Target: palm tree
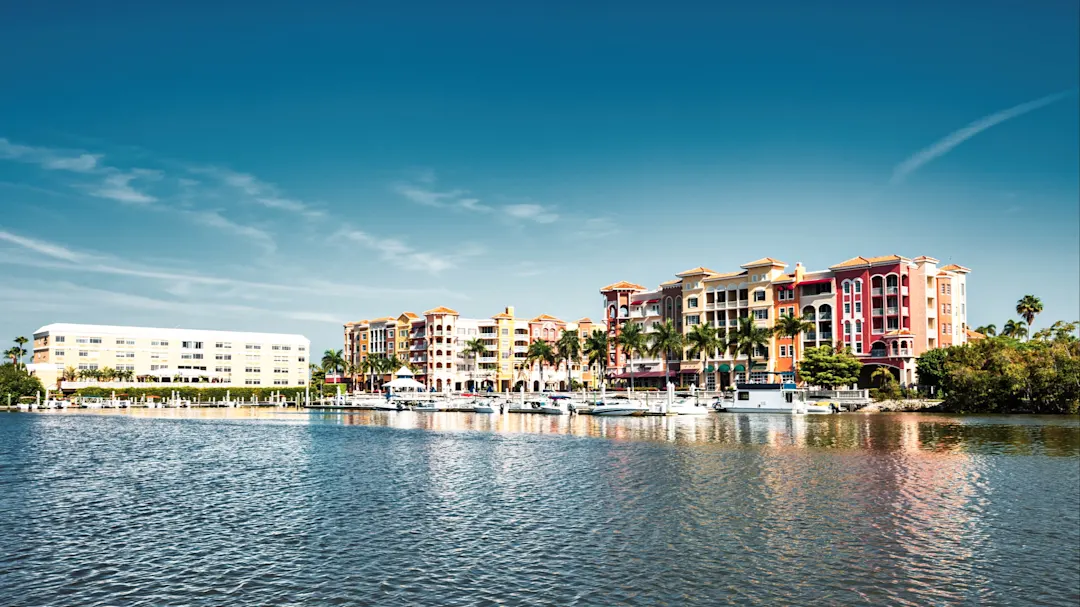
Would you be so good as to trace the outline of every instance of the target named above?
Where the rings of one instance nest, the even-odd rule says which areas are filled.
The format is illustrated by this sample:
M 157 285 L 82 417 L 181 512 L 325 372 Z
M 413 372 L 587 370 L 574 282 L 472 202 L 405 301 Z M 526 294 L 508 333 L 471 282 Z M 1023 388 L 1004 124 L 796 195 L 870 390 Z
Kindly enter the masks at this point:
M 698 358 L 702 365 L 702 372 L 699 377 L 699 385 L 704 386 L 704 379 L 705 358 L 713 354 L 722 347 L 723 343 L 716 327 L 707 322 L 692 327 L 685 338 L 687 343 L 690 347 L 690 355 Z
M 791 338 L 792 342 L 792 371 L 794 376 L 797 372 L 797 367 L 798 360 L 796 348 L 798 337 L 801 333 L 806 332 L 813 331 L 815 327 L 814 323 L 809 321 L 805 316 L 801 317 L 797 317 L 791 314 L 780 315 L 776 322 L 772 332 L 779 337 L 784 337 Z
M 605 377 L 606 366 L 609 354 L 609 342 L 607 332 L 598 329 L 595 330 L 586 338 L 584 346 L 584 353 L 588 358 L 590 370 L 595 366 L 599 371 L 601 377 Z
M 325 350 L 321 360 L 322 367 L 326 373 L 335 373 L 339 371 L 344 372 L 346 364 L 342 350 Z
M 4 352 L 4 358 L 11 358 L 11 364 L 17 367 L 21 351 L 19 347 L 13 346 Z
M 685 338 L 677 329 L 672 320 L 667 320 L 655 326 L 654 330 L 649 336 L 649 344 L 648 348 L 650 355 L 660 357 L 663 365 L 665 382 L 668 381 L 668 360 L 671 353 L 678 352 L 681 360 L 685 342 Z
M 981 326 L 974 329 L 975 332 L 982 334 L 988 337 L 994 337 L 997 333 L 995 324 L 989 324 L 987 325 Z
M 375 374 L 379 369 L 378 357 L 374 355 L 364 357 L 359 366 L 359 372 L 367 375 L 369 379 L 368 386 L 368 391 L 374 391 L 375 378 Z
M 1027 337 L 1028 333 L 1028 326 L 1011 319 L 1005 323 L 1001 332 L 1001 336 L 1011 337 L 1017 339 L 1023 339 Z
M 126 382 L 130 382 L 134 380 L 134 371 L 126 369 L 124 370 L 117 370 L 116 375 L 118 380 Z
M 537 338 L 528 347 L 526 355 L 526 361 L 531 364 L 539 364 L 540 374 L 541 391 L 546 387 L 543 374 L 544 364 L 554 364 L 556 360 L 555 352 L 550 343 L 541 339 Z
M 634 391 L 634 373 L 633 360 L 634 356 L 642 353 L 647 349 L 646 336 L 641 324 L 630 322 L 626 322 L 621 328 L 616 340 L 626 354 L 630 370 L 631 391 Z
M 27 354 L 27 352 L 24 347 L 29 340 L 23 336 L 19 336 L 14 339 L 14 343 L 15 342 L 19 351 L 19 361 L 21 362 L 22 358 Z
M 474 368 L 479 371 L 479 358 L 484 357 L 488 352 L 486 345 L 479 338 L 473 338 L 466 342 L 462 350 L 462 355 L 467 356 L 472 356 L 474 359 Z M 475 373 L 472 380 L 472 390 L 477 391 Z
M 739 322 L 735 336 L 737 343 L 737 352 L 746 356 L 747 362 L 745 371 L 748 380 L 752 369 L 754 351 L 759 347 L 768 347 L 772 333 L 769 329 L 757 326 L 753 318 L 748 316 L 739 318 Z
M 870 377 L 871 381 L 879 380 L 878 387 L 881 388 L 890 383 L 895 379 L 888 367 L 883 366 L 879 366 L 872 372 Z
M 573 391 L 572 366 L 574 362 L 580 361 L 582 348 L 579 333 L 577 330 L 570 331 L 564 330 L 557 342 L 555 352 L 557 360 L 561 360 L 565 362 L 567 371 L 567 390 Z
M 116 372 L 113 368 L 109 367 L 103 367 L 99 372 L 99 376 L 102 381 L 112 381 L 116 376 Z
M 62 371 L 59 378 L 63 381 L 75 381 L 78 377 L 79 373 L 77 369 L 73 366 L 69 366 Z
M 1036 316 L 1043 311 L 1043 305 L 1040 299 L 1030 294 L 1024 296 L 1017 302 L 1016 309 L 1017 314 L 1021 316 L 1027 323 L 1029 331 Z

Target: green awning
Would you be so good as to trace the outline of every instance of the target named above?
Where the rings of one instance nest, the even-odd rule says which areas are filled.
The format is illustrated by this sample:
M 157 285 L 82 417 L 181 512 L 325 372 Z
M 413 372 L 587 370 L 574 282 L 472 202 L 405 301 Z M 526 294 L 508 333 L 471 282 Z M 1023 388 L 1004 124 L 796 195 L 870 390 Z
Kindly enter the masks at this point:
M 708 365 L 705 370 L 705 372 L 710 373 L 714 372 L 716 370 L 714 366 L 712 365 Z
M 732 371 L 730 365 L 726 364 L 721 364 L 719 367 L 719 371 L 724 373 Z
M 737 364 L 735 367 L 735 371 L 738 372 L 745 372 L 745 366 L 742 364 Z

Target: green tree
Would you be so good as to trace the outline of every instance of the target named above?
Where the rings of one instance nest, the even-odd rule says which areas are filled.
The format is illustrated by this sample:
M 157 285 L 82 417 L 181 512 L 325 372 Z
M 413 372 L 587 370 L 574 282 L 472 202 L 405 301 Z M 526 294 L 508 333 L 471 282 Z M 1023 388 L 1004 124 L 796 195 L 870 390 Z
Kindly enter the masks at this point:
M 1035 317 L 1043 311 L 1043 305 L 1040 299 L 1031 294 L 1024 296 L 1017 302 L 1016 309 L 1017 314 L 1023 318 L 1027 324 L 1029 333 Z
M 100 369 L 99 374 L 99 379 L 106 382 L 113 381 L 116 377 L 116 371 L 112 368 L 107 366 Z
M 1011 319 L 1004 324 L 1001 335 L 1006 337 L 1010 337 L 1015 339 L 1022 340 L 1028 336 L 1028 327 L 1023 324 Z
M 801 333 L 806 332 L 813 331 L 815 327 L 814 323 L 809 321 L 806 317 L 797 317 L 792 314 L 784 314 L 778 318 L 773 329 L 775 335 L 792 339 L 792 369 L 797 378 L 797 369 L 798 359 L 796 347 L 798 342 L 798 338 Z
M 24 336 L 19 336 L 14 339 L 14 342 L 19 351 L 19 363 L 25 367 L 25 363 L 21 360 L 26 356 L 27 352 L 24 345 L 30 341 Z
M 537 337 L 528 347 L 526 355 L 526 361 L 530 364 L 535 364 L 539 365 L 540 382 L 542 392 L 546 387 L 544 376 L 544 364 L 553 365 L 556 361 L 556 354 L 554 349 L 550 343 Z
M 556 359 L 562 361 L 566 364 L 567 378 L 567 387 L 572 390 L 574 381 L 572 377 L 572 364 L 580 361 L 582 349 L 581 344 L 581 339 L 578 331 L 574 330 L 572 331 L 564 330 L 557 341 L 555 347 Z
M 609 356 L 609 341 L 607 332 L 597 329 L 592 332 L 586 339 L 584 346 L 584 352 L 588 359 L 590 368 L 596 368 L 599 372 L 601 378 L 604 378 L 606 374 L 606 368 Z
M 631 387 L 631 391 L 635 390 L 634 381 L 634 375 L 633 358 L 645 352 L 647 348 L 646 337 L 642 325 L 632 322 L 628 322 L 621 326 L 619 333 L 616 338 L 618 344 L 626 355 L 629 364 Z
M 975 328 L 974 331 L 988 337 L 992 337 L 996 336 L 997 332 L 996 325 L 994 324 L 988 324 Z
M 946 349 L 938 348 L 927 351 L 920 355 L 916 361 L 917 367 L 917 377 L 919 386 L 932 387 L 940 387 L 942 383 L 945 373 L 945 365 L 947 357 L 947 353 Z
M 20 347 L 14 346 L 4 352 L 4 357 L 11 360 L 12 365 L 18 366 L 21 354 Z
M 836 352 L 831 345 L 824 345 L 813 348 L 809 348 L 804 352 L 800 370 L 803 378 L 808 384 L 828 389 L 857 383 L 862 369 L 862 364 L 847 348 Z
M 477 370 L 479 369 L 479 358 L 486 356 L 488 352 L 486 345 L 479 338 L 473 338 L 466 342 L 462 351 L 463 356 L 472 356 L 474 359 L 474 365 Z M 477 389 L 475 373 L 472 379 L 472 385 L 471 390 L 476 391 Z
M 702 366 L 702 372 L 699 376 L 698 385 L 705 386 L 704 376 L 705 360 L 723 347 L 723 340 L 719 335 L 716 327 L 707 322 L 692 326 L 685 338 L 689 349 L 690 356 L 698 358 Z
M 13 400 L 23 397 L 33 396 L 38 393 L 44 393 L 44 388 L 39 379 L 35 376 L 30 375 L 24 368 L 14 363 L 0 364 L 0 397 L 5 403 L 8 396 Z
M 346 365 L 342 350 L 334 350 L 330 349 L 324 351 L 321 361 L 322 368 L 327 373 L 331 373 L 344 372 Z
M 744 355 L 746 359 L 746 376 L 748 380 L 752 369 L 754 353 L 757 348 L 762 347 L 767 348 L 772 334 L 770 330 L 763 327 L 758 327 L 756 323 L 752 317 L 739 317 L 738 325 L 734 335 L 737 346 L 737 353 Z
M 686 338 L 678 330 L 672 320 L 667 320 L 654 326 L 653 330 L 648 337 L 648 351 L 651 356 L 660 358 L 664 372 L 665 383 L 668 379 L 669 368 L 668 361 L 673 353 L 677 353 L 681 361 Z

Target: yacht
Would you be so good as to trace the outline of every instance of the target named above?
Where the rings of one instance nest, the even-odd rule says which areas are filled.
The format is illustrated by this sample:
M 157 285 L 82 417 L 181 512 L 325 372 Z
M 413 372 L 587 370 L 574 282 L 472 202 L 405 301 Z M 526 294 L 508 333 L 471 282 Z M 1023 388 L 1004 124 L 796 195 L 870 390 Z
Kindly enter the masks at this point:
M 695 397 L 686 397 L 676 398 L 673 403 L 669 406 L 668 410 L 669 414 L 684 415 L 707 415 L 710 409 L 706 404 Z
M 782 384 L 738 384 L 733 401 L 726 405 L 723 410 L 732 413 L 771 413 L 794 414 L 825 414 L 832 413 L 833 409 L 827 405 L 813 404 L 808 401 L 807 390 L 797 388 L 793 382 Z
M 615 396 L 601 399 L 598 405 L 594 406 L 591 411 L 591 415 L 606 416 L 623 416 L 640 415 L 649 411 L 648 406 L 635 400 L 632 400 L 624 396 Z

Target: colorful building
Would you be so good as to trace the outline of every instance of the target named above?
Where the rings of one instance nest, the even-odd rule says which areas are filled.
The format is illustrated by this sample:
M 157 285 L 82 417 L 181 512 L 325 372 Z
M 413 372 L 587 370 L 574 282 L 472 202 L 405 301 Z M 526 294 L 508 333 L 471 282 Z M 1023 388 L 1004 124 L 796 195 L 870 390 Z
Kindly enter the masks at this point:
M 696 383 L 709 390 L 728 385 L 732 381 L 791 381 L 798 360 L 807 349 L 827 344 L 848 348 L 867 365 L 866 375 L 876 366 L 889 366 L 904 385 L 916 384 L 915 359 L 929 349 L 963 343 L 967 340 L 966 277 L 970 270 L 954 263 L 938 268 L 938 260 L 928 257 L 907 258 L 891 254 L 878 257 L 857 257 L 835 264 L 827 270 L 809 272 L 799 263 L 787 274 L 787 263 L 768 257 L 743 264 L 738 271 L 720 272 L 701 266 L 675 274 L 677 278 L 651 290 L 634 283 L 622 281 L 600 288 L 612 345 L 608 379 L 625 380 L 632 369 L 642 385 L 659 385 L 665 382 Z M 748 370 L 745 356 L 721 350 L 694 359 L 687 354 L 666 364 L 669 373 L 665 378 L 661 362 L 647 355 L 629 360 L 616 339 L 627 322 L 642 323 L 646 330 L 666 319 L 678 319 L 684 335 L 699 323 L 711 323 L 723 337 L 737 327 L 741 318 L 752 318 L 757 326 L 772 330 L 778 317 L 789 314 L 801 317 L 814 327 L 795 338 L 773 335 L 766 347 L 757 347 Z M 671 290 L 680 295 L 669 303 L 664 294 Z

